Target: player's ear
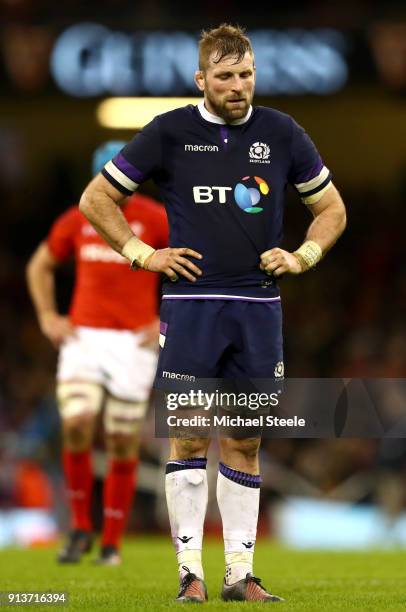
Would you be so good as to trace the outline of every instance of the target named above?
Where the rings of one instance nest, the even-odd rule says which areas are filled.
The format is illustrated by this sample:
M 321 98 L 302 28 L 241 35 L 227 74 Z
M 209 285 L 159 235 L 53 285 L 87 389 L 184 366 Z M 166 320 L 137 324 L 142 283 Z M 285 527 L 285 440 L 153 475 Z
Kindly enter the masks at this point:
M 195 72 L 194 79 L 194 80 L 197 86 L 200 91 L 204 91 L 205 87 L 205 81 L 204 74 L 202 70 L 198 70 Z

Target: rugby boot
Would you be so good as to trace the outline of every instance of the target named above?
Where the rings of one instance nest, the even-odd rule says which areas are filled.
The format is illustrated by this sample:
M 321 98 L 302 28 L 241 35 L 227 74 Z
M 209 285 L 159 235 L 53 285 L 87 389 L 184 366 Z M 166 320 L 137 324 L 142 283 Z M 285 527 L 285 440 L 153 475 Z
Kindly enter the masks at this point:
M 93 542 L 93 537 L 92 533 L 84 530 L 76 529 L 69 534 L 68 539 L 63 549 L 59 553 L 57 557 L 57 561 L 62 564 L 65 563 L 78 563 L 83 555 L 91 550 Z
M 94 563 L 98 565 L 112 566 L 116 566 L 121 565 L 122 561 L 121 557 L 118 550 L 116 546 L 110 545 L 102 546 L 99 557 L 94 560 Z
M 190 569 L 184 566 L 182 567 L 187 573 L 182 577 L 179 593 L 175 601 L 182 603 L 202 603 L 208 600 L 206 585 L 203 580 L 199 578 L 193 573 L 188 570 Z
M 268 592 L 261 584 L 261 579 L 256 577 L 249 573 L 246 573 L 246 578 L 228 586 L 224 580 L 221 597 L 224 601 L 262 601 L 267 603 L 284 601 L 284 599 Z

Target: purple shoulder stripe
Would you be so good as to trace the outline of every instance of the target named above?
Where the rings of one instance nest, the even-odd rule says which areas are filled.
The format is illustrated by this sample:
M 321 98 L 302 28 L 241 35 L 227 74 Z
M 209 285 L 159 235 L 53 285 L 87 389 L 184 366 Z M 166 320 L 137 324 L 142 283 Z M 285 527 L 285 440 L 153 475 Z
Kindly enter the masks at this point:
M 114 157 L 112 161 L 117 168 L 124 174 L 133 181 L 137 183 L 143 182 L 145 177 L 143 173 L 130 163 L 125 158 L 120 152 L 118 155 Z

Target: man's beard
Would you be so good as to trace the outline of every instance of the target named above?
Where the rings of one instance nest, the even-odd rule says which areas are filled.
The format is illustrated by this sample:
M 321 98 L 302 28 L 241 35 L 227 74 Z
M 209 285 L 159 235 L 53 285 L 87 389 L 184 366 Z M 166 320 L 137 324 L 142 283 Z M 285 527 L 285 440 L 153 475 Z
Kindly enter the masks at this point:
M 229 104 L 226 103 L 231 101 L 228 99 L 220 104 L 213 99 L 207 91 L 206 94 L 207 98 L 211 105 L 214 110 L 215 114 L 220 117 L 228 123 L 229 123 L 242 118 L 247 114 L 250 105 L 250 101 L 245 97 L 241 101 L 238 107 L 234 108 Z

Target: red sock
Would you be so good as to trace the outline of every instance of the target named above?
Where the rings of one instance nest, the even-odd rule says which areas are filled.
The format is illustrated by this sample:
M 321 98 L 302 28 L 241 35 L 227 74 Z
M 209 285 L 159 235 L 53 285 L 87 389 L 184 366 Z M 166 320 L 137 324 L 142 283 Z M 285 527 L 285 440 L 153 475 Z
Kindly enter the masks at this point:
M 112 459 L 110 463 L 110 467 L 104 485 L 103 501 L 104 503 L 104 520 L 102 536 L 102 546 L 110 545 L 118 547 L 126 525 L 132 502 L 135 485 L 135 469 L 138 463 L 138 459 L 120 461 Z
M 88 531 L 92 531 L 91 514 L 91 497 L 92 493 L 93 477 L 90 451 L 84 451 L 75 453 L 65 449 L 63 451 L 63 468 L 68 492 L 72 526 L 73 529 L 80 529 Z

